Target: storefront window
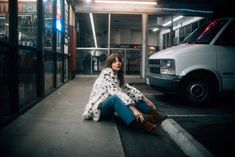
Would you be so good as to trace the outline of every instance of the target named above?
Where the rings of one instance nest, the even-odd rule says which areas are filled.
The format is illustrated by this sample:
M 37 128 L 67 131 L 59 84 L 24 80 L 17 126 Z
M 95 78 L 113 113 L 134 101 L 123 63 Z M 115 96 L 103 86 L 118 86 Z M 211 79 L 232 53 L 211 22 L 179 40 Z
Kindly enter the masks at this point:
M 53 80 L 55 66 L 54 64 L 54 60 L 53 53 L 45 51 L 44 58 L 44 82 L 45 94 L 47 94 L 51 91 L 52 91 L 54 87 Z
M 123 56 L 123 63 L 125 74 L 130 75 L 136 75 L 140 74 L 141 51 L 142 32 L 141 27 L 142 29 L 142 20 L 141 15 L 123 15 L 115 14 L 111 16 L 111 22 L 110 43 L 110 47 L 113 48 L 120 48 L 121 52 L 122 53 L 118 52 Z M 112 50 L 111 53 L 115 53 L 119 51 L 116 50 Z
M 126 51 L 126 61 L 125 59 L 126 67 L 125 65 L 126 69 L 125 70 L 127 75 L 136 75 L 140 74 L 140 70 L 141 56 L 141 50 L 128 50 L 130 51 Z
M 44 13 L 44 49 L 48 50 L 52 50 L 52 40 L 53 28 L 52 30 L 53 26 L 53 0 L 46 0 L 48 1 L 43 1 Z
M 91 14 L 83 13 L 77 14 L 78 23 L 77 27 L 78 37 L 78 42 L 77 44 L 79 48 L 77 52 L 79 57 L 77 57 L 77 73 L 80 74 L 91 75 L 95 75 L 99 74 L 102 69 L 102 64 L 106 58 L 108 54 L 113 53 L 120 53 L 123 58 L 125 74 L 131 75 L 140 74 L 140 69 L 141 45 L 141 15 L 110 15 L 111 20 L 110 27 L 110 45 L 108 45 L 108 37 L 109 29 L 108 31 L 109 15 L 107 14 L 99 14 L 89 13 Z M 87 49 L 88 46 L 91 49 Z
M 22 107 L 26 105 L 30 102 L 37 97 L 37 56 L 37 51 L 26 48 L 20 48 L 18 52 L 19 60 L 18 59 L 19 65 L 19 85 L 18 83 L 20 107 Z
M 77 55 L 77 73 L 79 74 L 92 75 L 96 75 L 100 73 L 100 72 L 103 68 L 103 63 L 105 60 L 108 54 L 107 50 L 98 50 L 96 51 L 91 49 L 89 50 L 79 50 L 79 58 Z
M 9 18 L 8 14 L 9 16 L 8 11 L 8 0 L 1 0 L 0 3 L 0 40 L 7 40 L 9 36 L 9 19 L 8 16 Z
M 68 71 L 68 57 L 66 54 L 64 57 L 64 81 L 66 81 L 70 78 L 67 77 L 69 76 Z
M 0 119 L 4 117 L 8 114 L 10 113 L 10 83 L 9 85 L 10 76 L 9 76 L 11 71 L 10 71 L 8 66 L 10 61 L 10 59 L 9 55 L 11 52 L 11 48 L 5 44 L 1 44 L 1 41 L 0 43 L 0 78 L 0 92 L 1 90 L 0 99 L 1 104 L 0 107 Z
M 132 48 L 132 45 L 135 44 L 141 45 L 141 24 L 142 18 L 141 20 L 141 15 L 122 15 L 116 14 L 111 16 L 111 24 L 110 43 L 110 47 L 117 48 Z
M 56 50 L 57 52 L 61 52 L 61 32 L 59 31 L 57 31 L 57 37 L 56 42 L 57 40 L 56 45 Z
M 57 72 L 56 77 L 57 79 L 56 78 L 57 82 L 57 86 L 60 86 L 62 83 L 62 54 L 57 54 L 57 60 L 56 64 Z
M 78 35 L 78 47 L 95 47 L 97 46 L 99 48 L 108 48 L 108 14 L 92 14 L 92 18 L 93 17 L 91 20 L 91 14 L 83 13 L 79 13 L 77 17 L 78 21 L 78 27 L 77 25 Z M 94 30 L 94 35 L 92 29 L 92 24 L 93 22 Z M 97 45 L 95 43 L 96 41 Z
M 37 2 L 36 0 L 32 1 L 18 0 L 18 39 L 20 45 L 36 47 L 36 43 L 37 21 Z

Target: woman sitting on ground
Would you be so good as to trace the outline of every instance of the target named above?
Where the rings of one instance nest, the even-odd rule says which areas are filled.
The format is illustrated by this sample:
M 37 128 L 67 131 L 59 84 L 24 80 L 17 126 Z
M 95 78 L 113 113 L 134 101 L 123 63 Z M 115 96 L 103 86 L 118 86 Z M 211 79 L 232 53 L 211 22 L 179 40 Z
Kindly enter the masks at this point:
M 167 116 L 161 116 L 156 110 L 156 108 L 152 102 L 148 99 L 138 90 L 134 87 L 129 85 L 124 79 L 123 64 L 121 58 L 118 54 L 110 54 L 105 61 L 104 69 L 101 72 L 94 84 L 90 96 L 89 101 L 85 108 L 83 115 L 83 119 L 92 119 L 96 121 L 111 117 L 115 111 L 125 124 L 131 127 L 137 128 L 141 128 L 149 132 L 153 130 L 156 126 L 156 124 L 160 124 Z

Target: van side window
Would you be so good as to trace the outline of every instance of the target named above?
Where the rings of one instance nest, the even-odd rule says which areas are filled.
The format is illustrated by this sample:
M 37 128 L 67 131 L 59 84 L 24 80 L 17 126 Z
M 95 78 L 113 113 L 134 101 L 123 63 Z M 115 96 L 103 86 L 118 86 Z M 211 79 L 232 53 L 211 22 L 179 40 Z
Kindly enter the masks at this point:
M 234 45 L 235 47 L 235 20 L 233 20 L 226 29 L 220 36 L 215 43 L 215 45 Z

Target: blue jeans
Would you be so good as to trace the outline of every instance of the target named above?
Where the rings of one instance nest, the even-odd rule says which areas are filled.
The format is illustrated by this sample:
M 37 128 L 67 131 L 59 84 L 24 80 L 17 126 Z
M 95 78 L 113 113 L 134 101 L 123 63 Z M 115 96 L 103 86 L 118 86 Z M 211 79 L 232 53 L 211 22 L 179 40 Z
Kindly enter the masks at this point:
M 112 116 L 114 112 L 117 112 L 120 118 L 128 125 L 134 120 L 136 119 L 136 118 L 134 114 L 130 108 L 125 104 L 124 104 L 119 97 L 115 95 L 111 95 L 113 96 L 108 97 L 105 101 L 101 103 L 100 107 L 99 107 L 101 111 L 101 117 L 99 118 L 103 119 L 108 118 Z M 135 106 L 141 113 L 146 114 L 148 114 L 147 113 L 151 107 L 146 104 L 147 103 L 141 102 L 137 102 L 136 101 Z

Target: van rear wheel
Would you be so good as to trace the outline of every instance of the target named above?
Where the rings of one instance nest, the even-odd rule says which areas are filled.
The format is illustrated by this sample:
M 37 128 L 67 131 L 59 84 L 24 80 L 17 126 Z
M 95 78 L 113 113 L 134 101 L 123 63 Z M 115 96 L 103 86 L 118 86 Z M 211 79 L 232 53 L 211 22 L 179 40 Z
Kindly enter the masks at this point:
M 211 100 L 213 94 L 213 90 L 212 86 L 209 81 L 210 80 L 199 78 L 195 78 L 193 79 L 187 79 L 184 83 L 181 89 L 181 95 L 183 99 L 185 102 L 190 104 L 191 105 L 198 106 L 204 104 L 208 104 Z

